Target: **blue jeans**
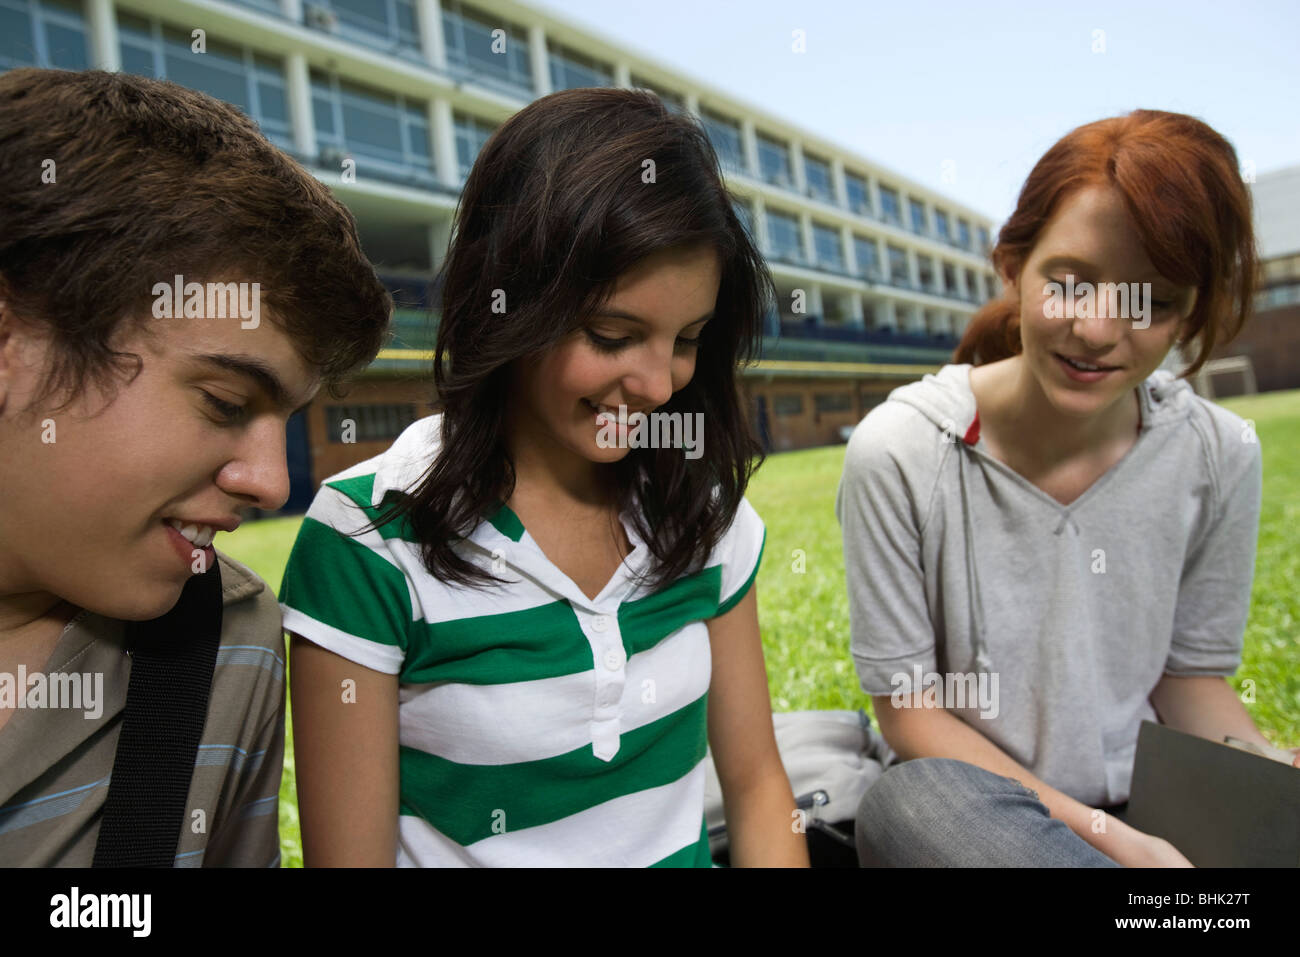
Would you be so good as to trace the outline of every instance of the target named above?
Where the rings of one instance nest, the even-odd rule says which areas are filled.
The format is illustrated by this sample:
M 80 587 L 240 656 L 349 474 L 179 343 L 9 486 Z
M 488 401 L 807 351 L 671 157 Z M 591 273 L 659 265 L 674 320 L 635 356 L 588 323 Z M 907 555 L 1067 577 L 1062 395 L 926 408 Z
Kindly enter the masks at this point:
M 865 867 L 1116 867 L 1120 865 L 1075 834 L 1065 823 L 1052 817 L 1035 792 L 1016 781 L 959 760 L 944 758 L 921 758 L 902 762 L 888 769 L 863 795 L 856 818 L 856 840 L 860 864 Z

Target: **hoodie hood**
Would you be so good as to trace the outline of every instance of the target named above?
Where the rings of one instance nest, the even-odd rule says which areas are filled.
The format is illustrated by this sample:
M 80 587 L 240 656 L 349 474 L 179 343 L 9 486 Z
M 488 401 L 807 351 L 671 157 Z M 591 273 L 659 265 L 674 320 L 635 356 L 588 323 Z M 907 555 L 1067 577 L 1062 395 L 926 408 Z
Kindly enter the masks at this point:
M 977 564 L 978 546 L 975 540 L 970 504 L 971 471 L 982 467 L 977 458 L 988 454 L 976 447 L 980 440 L 980 424 L 975 399 L 969 383 L 971 364 L 952 364 L 891 391 L 886 400 L 906 403 L 922 413 L 956 452 L 966 544 L 966 570 L 970 620 L 974 623 L 971 646 L 977 669 L 982 672 L 992 671 L 992 665 L 985 640 L 986 627 L 979 584 Z M 1186 381 L 1175 378 L 1171 372 L 1161 369 L 1149 376 L 1138 390 L 1141 413 L 1139 437 L 1147 431 L 1186 416 L 1194 394 Z M 1079 529 L 1072 515 L 1072 506 L 1061 505 L 1061 518 L 1053 533 L 1060 536 L 1069 526 L 1077 536 Z

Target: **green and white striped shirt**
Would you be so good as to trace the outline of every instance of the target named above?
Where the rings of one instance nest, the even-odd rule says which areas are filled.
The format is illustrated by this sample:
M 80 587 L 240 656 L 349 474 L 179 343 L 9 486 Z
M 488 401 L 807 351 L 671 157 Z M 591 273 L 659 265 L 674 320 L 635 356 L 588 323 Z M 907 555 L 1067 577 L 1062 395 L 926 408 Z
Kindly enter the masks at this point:
M 399 675 L 400 799 L 398 866 L 710 866 L 702 803 L 711 659 L 707 620 L 727 612 L 747 593 L 757 572 L 765 542 L 764 524 L 746 499 L 703 568 L 654 592 L 634 579 L 652 559 L 625 512 L 620 516 L 634 551 L 593 601 L 550 561 L 506 505 L 455 546 L 459 555 L 510 583 L 469 588 L 441 582 L 427 573 L 410 529 L 401 520 L 350 538 L 376 517 L 387 492 L 412 488 L 440 447 L 440 414 L 411 424 L 387 451 L 326 480 L 308 511 L 286 568 L 280 597 L 285 628 L 367 668 Z

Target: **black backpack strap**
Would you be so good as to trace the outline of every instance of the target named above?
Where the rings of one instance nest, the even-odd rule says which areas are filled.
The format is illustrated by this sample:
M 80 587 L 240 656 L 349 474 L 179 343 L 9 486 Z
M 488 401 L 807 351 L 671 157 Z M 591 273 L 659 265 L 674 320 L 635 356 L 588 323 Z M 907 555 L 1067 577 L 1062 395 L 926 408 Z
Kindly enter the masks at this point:
M 146 622 L 127 622 L 126 645 L 133 658 L 119 739 L 93 860 L 93 867 L 173 867 L 198 747 L 205 727 L 214 666 L 221 633 L 223 602 L 218 561 L 210 569 L 188 580 L 176 605 L 165 615 Z

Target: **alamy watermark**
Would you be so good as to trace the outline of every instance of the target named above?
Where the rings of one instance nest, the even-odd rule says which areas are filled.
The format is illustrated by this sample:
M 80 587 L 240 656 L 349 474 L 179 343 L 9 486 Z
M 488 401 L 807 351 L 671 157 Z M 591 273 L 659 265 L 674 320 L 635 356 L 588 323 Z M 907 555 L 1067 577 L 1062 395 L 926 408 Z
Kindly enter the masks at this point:
M 29 674 L 25 665 L 20 665 L 16 674 L 0 671 L 0 709 L 81 709 L 88 720 L 98 719 L 103 714 L 103 673 L 53 673 L 33 672 Z
M 611 410 L 597 413 L 597 420 L 601 422 L 596 441 L 601 448 L 683 448 L 687 459 L 701 458 L 704 426 L 703 413 L 627 412 L 626 405 L 620 405 L 617 417 Z M 620 423 L 625 423 L 626 429 L 620 427 Z
M 172 283 L 160 282 L 153 285 L 151 292 L 154 297 L 152 313 L 155 318 L 240 318 L 242 329 L 256 329 L 260 323 L 260 283 L 256 282 L 185 282 L 182 275 L 176 274 Z
M 1044 295 L 1048 297 L 1044 307 L 1044 316 L 1049 319 L 1070 318 L 1094 318 L 1097 314 L 1098 305 L 1104 300 L 1108 308 L 1107 314 L 1113 318 L 1133 319 L 1133 329 L 1147 329 L 1151 322 L 1151 283 L 1105 283 L 1095 284 L 1085 281 L 1076 284 L 1073 274 L 1067 274 L 1065 285 L 1051 280 L 1044 287 Z
M 891 705 L 896 708 L 927 708 L 978 709 L 982 718 L 989 719 L 996 718 L 1000 710 L 999 697 L 999 672 L 961 673 L 923 673 L 921 665 L 915 664 L 911 673 L 898 672 L 891 676 Z

